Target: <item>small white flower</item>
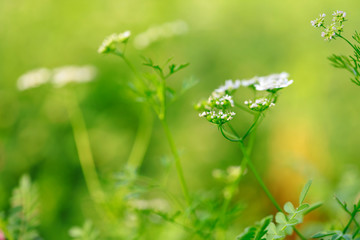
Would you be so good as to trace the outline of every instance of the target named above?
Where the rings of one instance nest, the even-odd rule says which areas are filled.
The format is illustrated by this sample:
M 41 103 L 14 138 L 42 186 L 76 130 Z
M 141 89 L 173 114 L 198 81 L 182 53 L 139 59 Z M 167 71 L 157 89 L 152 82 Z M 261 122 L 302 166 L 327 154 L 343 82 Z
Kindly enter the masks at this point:
M 314 20 L 311 21 L 312 26 L 316 27 L 317 28 L 323 26 L 326 14 L 325 16 L 324 12 L 323 14 L 320 14 L 320 18 L 318 18 Z
M 247 80 L 241 80 L 241 86 L 246 87 L 252 86 L 253 85 L 257 82 L 257 78 L 255 76 L 255 78 Z
M 56 88 L 57 87 L 61 87 L 71 82 L 82 83 L 91 81 L 95 78 L 96 72 L 96 68 L 92 66 L 66 66 L 58 68 L 54 69 L 54 73 L 53 80 L 52 81 Z
M 334 22 L 341 23 L 344 21 L 345 21 L 346 13 L 347 12 L 336 10 L 338 11 L 333 11 L 335 12 L 331 15 L 333 15 L 333 19 L 332 19 Z
M 278 74 L 274 74 L 267 76 L 262 77 L 258 77 L 257 82 L 257 83 L 253 85 L 255 86 L 256 90 L 261 91 L 269 90 L 280 89 L 284 88 L 292 84 L 293 82 L 293 80 L 288 80 L 289 74 L 285 72 Z
M 231 81 L 233 80 L 226 80 L 225 83 L 225 85 L 223 85 L 214 90 L 212 94 L 213 97 L 217 98 L 221 97 L 226 94 L 231 94 L 231 92 L 237 89 L 241 86 L 241 81 L 239 80 Z
M 266 98 L 259 98 L 254 101 L 256 102 L 253 102 L 250 100 L 244 102 L 244 104 L 248 106 L 249 108 L 250 109 L 256 111 L 263 111 L 270 107 L 271 107 L 275 106 L 275 102 L 274 104 L 273 100 Z
M 52 74 L 52 71 L 46 68 L 40 68 L 28 72 L 21 76 L 19 78 L 17 82 L 17 86 L 20 91 L 21 91 L 32 88 L 37 87 L 48 82 L 49 82 L 50 78 Z
M 119 43 L 126 43 L 130 37 L 131 36 L 131 32 L 129 31 L 125 31 L 125 32 L 118 34 L 113 34 L 105 38 L 98 50 L 98 53 L 108 53 L 113 51 L 116 49 L 116 45 Z
M 325 29 L 325 31 L 321 33 L 321 35 L 324 39 L 325 41 L 329 41 L 333 39 L 334 37 L 335 39 L 336 32 L 337 30 L 342 31 L 342 27 L 344 26 L 340 26 L 339 29 L 336 27 L 335 23 L 334 23 L 329 26 L 329 27 Z

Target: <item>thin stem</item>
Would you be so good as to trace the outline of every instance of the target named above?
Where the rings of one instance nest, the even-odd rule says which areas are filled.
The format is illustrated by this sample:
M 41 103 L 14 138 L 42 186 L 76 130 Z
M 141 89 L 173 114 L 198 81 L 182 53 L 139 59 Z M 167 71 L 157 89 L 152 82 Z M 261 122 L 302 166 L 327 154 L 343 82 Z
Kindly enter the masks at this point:
M 234 105 L 244 111 L 253 115 L 256 114 L 254 112 L 250 110 L 246 107 L 243 106 L 243 105 L 236 103 L 234 103 Z
M 244 158 L 247 159 L 247 164 L 254 175 L 256 179 L 268 197 L 278 211 L 283 213 L 283 211 L 282 209 L 270 192 L 261 178 L 255 167 L 252 162 L 251 162 L 247 151 L 243 142 L 240 142 L 240 147 L 243 153 Z M 295 232 L 302 240 L 306 240 L 306 239 L 294 226 L 293 228 Z
M 162 119 L 161 122 L 169 144 L 171 151 L 174 157 L 175 163 L 176 168 L 177 172 L 181 185 L 183 193 L 187 203 L 190 205 L 191 201 L 190 202 L 190 197 L 188 189 L 184 176 L 182 168 L 181 161 L 179 156 L 174 142 L 170 131 L 168 125 L 166 121 L 166 119 Z
M 67 106 L 68 113 L 71 125 L 73 129 L 74 138 L 80 162 L 81 167 L 84 175 L 86 184 L 92 198 L 95 203 L 103 203 L 105 199 L 105 195 L 101 188 L 101 187 L 93 157 L 91 150 L 89 138 L 85 122 L 82 113 L 75 95 L 70 90 L 66 92 Z
M 349 227 L 351 223 L 355 218 L 355 217 L 359 210 L 360 206 L 360 201 L 359 204 L 354 206 L 354 209 L 351 215 L 351 217 L 349 221 L 345 227 L 343 231 L 343 234 L 345 234 Z
M 343 39 L 344 40 L 356 51 L 356 49 L 354 45 L 347 39 L 341 35 L 336 33 L 336 37 L 337 36 Z
M 244 140 L 245 140 L 245 139 L 257 126 L 259 122 L 260 118 L 262 114 L 261 111 L 257 116 L 256 114 L 253 124 L 251 126 L 241 139 Z
M 128 160 L 127 165 L 137 169 L 141 166 L 143 160 L 149 144 L 152 133 L 153 125 L 153 117 L 152 115 L 146 107 L 144 107 L 141 114 L 140 119 L 139 127 L 138 128 L 133 146 Z

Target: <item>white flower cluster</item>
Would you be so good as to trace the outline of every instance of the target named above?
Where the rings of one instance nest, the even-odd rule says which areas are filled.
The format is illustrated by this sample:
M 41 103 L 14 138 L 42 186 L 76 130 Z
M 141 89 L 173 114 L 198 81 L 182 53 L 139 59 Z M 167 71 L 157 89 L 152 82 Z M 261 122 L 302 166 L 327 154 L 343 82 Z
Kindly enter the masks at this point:
M 260 99 L 256 99 L 254 102 L 251 100 L 246 101 L 243 103 L 249 107 L 249 109 L 256 111 L 263 111 L 270 107 L 275 106 L 275 104 L 272 99 L 264 98 L 258 98 Z
M 98 53 L 108 53 L 113 51 L 116 49 L 116 45 L 119 43 L 126 43 L 130 37 L 131 36 L 131 32 L 130 31 L 126 31 L 124 32 L 119 34 L 115 34 L 115 33 L 105 38 L 98 50 Z
M 320 27 L 324 27 L 325 29 L 321 34 L 325 41 L 329 41 L 333 39 L 342 32 L 343 32 L 343 22 L 346 21 L 345 16 L 346 18 L 346 13 L 342 11 L 336 10 L 338 11 L 334 11 L 332 15 L 333 17 L 332 19 L 333 23 L 327 26 L 324 25 L 325 18 L 326 14 L 320 14 L 320 18 L 314 19 L 316 20 L 311 21 L 312 26 L 316 27 L 316 28 Z
M 220 96 L 214 97 L 215 96 L 210 96 L 208 100 L 208 104 L 212 107 L 221 108 L 231 107 L 234 107 L 234 102 L 232 98 L 233 97 L 229 95 L 225 95 L 221 97 Z
M 205 117 L 209 122 L 216 124 L 223 124 L 233 119 L 235 112 L 230 111 L 229 108 L 234 107 L 234 102 L 232 98 L 232 96 L 228 95 L 218 96 L 214 97 L 214 95 L 211 95 L 208 99 L 208 100 L 200 103 L 196 106 L 197 110 L 201 111 L 202 112 L 198 115 L 201 117 Z
M 223 95 L 227 93 L 227 94 L 231 94 L 232 92 L 233 91 L 237 89 L 241 86 L 241 81 L 239 80 L 231 81 L 233 80 L 226 80 L 225 83 L 225 85 L 223 85 L 214 90 L 212 95 L 215 97 L 218 97 Z
M 254 85 L 257 81 L 257 79 L 253 78 L 255 79 L 243 80 L 234 80 L 236 81 L 231 80 L 227 80 L 225 81 L 225 85 L 222 85 L 213 91 L 212 95 L 216 97 L 223 96 L 221 95 L 227 94 L 231 94 L 237 89 L 242 86 L 243 87 L 248 87 Z
M 63 66 L 65 67 L 57 68 L 54 70 L 53 83 L 56 87 L 61 87 L 71 82 L 80 83 L 88 82 L 93 80 L 96 74 L 96 68 L 92 66 Z
M 216 124 L 223 124 L 233 119 L 233 115 L 234 117 L 236 114 L 235 112 L 231 111 L 222 111 L 224 110 L 217 111 L 219 112 L 212 110 L 214 111 L 205 111 L 199 114 L 200 117 L 205 117 L 208 121 L 213 123 Z
M 96 74 L 96 68 L 93 66 L 65 66 L 63 67 L 57 68 L 53 70 L 48 69 L 44 68 L 33 70 L 19 77 L 17 84 L 18 89 L 21 91 L 40 86 L 40 85 L 48 83 L 52 83 L 56 87 L 61 87 L 69 83 L 73 82 L 78 83 L 82 83 L 91 81 L 95 78 Z
M 345 22 L 346 12 L 337 10 L 338 11 L 334 11 L 332 15 L 333 15 L 333 22 L 337 22 L 341 24 L 344 20 Z
M 256 78 L 256 82 L 254 85 L 257 91 L 263 91 L 270 90 L 268 91 L 274 90 L 278 90 L 287 87 L 293 83 L 293 80 L 288 80 L 289 74 L 285 72 L 278 74 L 267 75 L 269 76 L 258 77 Z
M 17 84 L 18 89 L 21 91 L 39 86 L 48 82 L 49 82 L 52 74 L 51 70 L 50 70 L 46 68 L 38 68 L 40 69 L 35 69 L 26 73 L 19 77 Z
M 165 23 L 161 25 L 152 27 L 148 29 L 144 32 L 136 36 L 134 40 L 134 44 L 137 49 L 143 49 L 147 47 L 154 42 L 162 39 L 169 38 L 174 37 L 172 36 L 182 35 L 188 32 L 188 27 L 187 23 L 181 20 L 177 20 L 177 21 Z
M 324 12 L 323 14 L 320 14 L 320 17 L 316 19 L 311 21 L 312 26 L 316 27 L 316 28 L 320 27 L 324 25 L 325 17 L 326 16 Z
M 321 34 L 322 38 L 323 37 L 325 41 L 329 41 L 331 40 L 335 37 L 337 28 L 335 25 L 336 24 L 331 24 L 330 27 L 326 28 Z

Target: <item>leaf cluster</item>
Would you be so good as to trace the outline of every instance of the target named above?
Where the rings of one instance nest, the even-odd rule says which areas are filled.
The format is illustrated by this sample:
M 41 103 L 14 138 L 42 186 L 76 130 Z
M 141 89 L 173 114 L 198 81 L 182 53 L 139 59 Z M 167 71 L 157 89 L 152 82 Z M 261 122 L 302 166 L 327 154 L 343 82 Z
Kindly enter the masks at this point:
M 355 205 L 354 203 L 353 207 L 351 211 L 347 203 L 342 201 L 336 195 L 335 198 L 337 202 L 345 212 L 349 215 L 349 219 L 347 223 L 343 229 L 328 230 L 326 231 L 320 232 L 311 237 L 317 239 L 336 240 L 360 240 L 360 225 L 356 218 L 360 212 L 360 199 Z
M 331 62 L 333 66 L 337 68 L 344 69 L 351 73 L 353 76 L 350 80 L 357 85 L 360 86 L 360 71 L 359 67 L 360 61 L 360 44 L 360 35 L 358 32 L 354 32 L 356 33 L 351 37 L 356 41 L 356 44 L 353 44 L 344 38 L 350 45 L 353 49 L 353 55 L 348 56 L 342 55 L 338 55 L 334 54 L 328 58 Z
M 3 229 L 5 236 L 10 240 L 36 240 L 41 239 L 37 231 L 37 228 L 39 224 L 39 220 L 38 216 L 39 210 L 38 195 L 37 188 L 33 185 L 29 176 L 25 175 L 21 177 L 20 182 L 18 187 L 14 189 L 11 199 L 11 208 L 6 219 L 4 212 L 0 217 L 0 228 Z

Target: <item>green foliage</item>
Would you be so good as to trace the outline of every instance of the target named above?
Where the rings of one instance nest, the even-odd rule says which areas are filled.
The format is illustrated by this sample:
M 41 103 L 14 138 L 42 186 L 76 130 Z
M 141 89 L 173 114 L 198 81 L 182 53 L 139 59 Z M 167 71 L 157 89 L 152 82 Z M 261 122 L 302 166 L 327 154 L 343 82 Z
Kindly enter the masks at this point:
M 305 215 L 319 206 L 321 204 L 315 204 L 311 206 L 308 204 L 303 202 L 308 192 L 312 182 L 310 179 L 305 185 L 300 195 L 299 200 L 300 206 L 295 209 L 294 205 L 290 202 L 285 203 L 284 207 L 284 211 L 278 212 L 275 216 L 275 222 L 272 222 L 274 216 L 269 216 L 263 219 L 259 222 L 252 226 L 245 229 L 244 232 L 237 237 L 238 240 L 257 240 L 264 239 L 268 240 L 283 239 L 287 236 L 292 235 L 295 225 L 302 223 L 304 215 Z
M 99 231 L 96 229 L 94 227 L 91 221 L 86 221 L 82 227 L 74 227 L 69 230 L 69 234 L 73 240 L 94 240 L 101 239 L 99 236 Z
M 360 86 L 360 75 L 359 71 L 360 57 L 360 45 L 356 45 L 360 44 L 360 35 L 356 30 L 352 37 L 354 41 L 355 40 L 357 44 L 352 43 L 348 39 L 342 35 L 343 27 L 342 23 L 347 20 L 343 18 L 347 15 L 341 11 L 337 11 L 338 14 L 334 13 L 333 15 L 335 16 L 333 20 L 335 22 L 339 21 L 340 27 L 336 29 L 335 25 L 332 25 L 326 29 L 323 33 L 323 37 L 325 37 L 325 40 L 337 39 L 337 36 L 345 41 L 352 47 L 353 51 L 353 55 L 347 56 L 334 54 L 327 58 L 331 61 L 331 62 L 334 67 L 347 70 L 347 71 L 354 76 L 350 80 L 357 85 Z M 312 23 L 314 27 L 324 27 L 323 22 L 323 18 L 314 20 Z M 340 15 L 341 20 L 337 19 Z
M 235 239 L 240 240 L 258 240 L 265 239 L 265 234 L 266 234 L 268 230 L 267 229 L 273 218 L 273 216 L 267 216 L 259 222 L 255 223 L 256 224 L 252 226 L 245 229 L 243 233 L 236 237 L 238 238 Z
M 6 220 L 4 213 L 0 218 L 0 228 L 3 229 L 6 236 L 9 240 L 33 240 L 40 239 L 37 229 L 39 222 L 38 216 L 39 208 L 37 188 L 33 185 L 28 175 L 24 175 L 20 180 L 19 185 L 13 192 L 11 200 L 11 207 Z
M 359 240 L 360 238 L 360 225 L 356 218 L 356 217 L 360 212 L 360 199 L 355 205 L 354 203 L 353 208 L 354 209 L 350 210 L 347 203 L 342 201 L 336 195 L 335 198 L 337 202 L 345 212 L 349 215 L 349 219 L 346 225 L 342 229 L 328 230 L 320 232 L 312 236 L 312 238 L 326 239 L 337 240 L 341 239 L 348 240 Z

